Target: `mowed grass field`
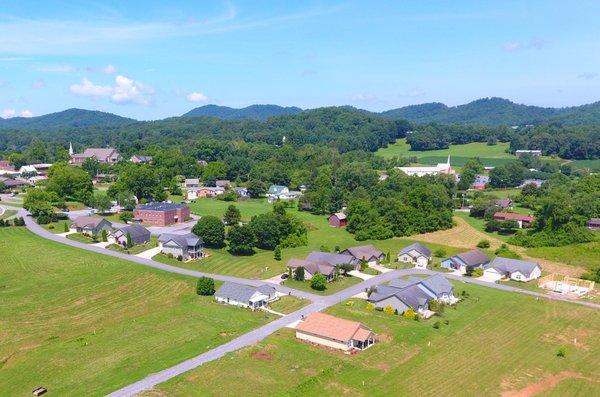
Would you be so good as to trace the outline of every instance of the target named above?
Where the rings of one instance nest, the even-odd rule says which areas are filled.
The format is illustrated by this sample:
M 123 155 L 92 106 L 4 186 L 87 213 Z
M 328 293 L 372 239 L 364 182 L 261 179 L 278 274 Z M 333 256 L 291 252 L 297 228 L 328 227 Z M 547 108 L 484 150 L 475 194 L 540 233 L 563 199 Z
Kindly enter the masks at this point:
M 565 263 L 571 265 L 584 267 L 591 270 L 600 266 L 600 243 L 599 241 L 587 243 L 575 244 L 559 247 L 545 247 L 527 248 L 526 253 L 532 256 Z
M 379 149 L 376 154 L 386 158 L 396 157 L 417 157 L 420 164 L 432 165 L 446 161 L 449 154 L 451 157 L 451 165 L 461 167 L 471 158 L 478 157 L 482 160 L 485 166 L 497 166 L 514 160 L 516 157 L 505 151 L 508 149 L 508 143 L 499 143 L 495 145 L 488 145 L 485 143 L 472 143 L 460 145 L 451 145 L 448 149 L 425 151 L 410 151 L 410 145 L 406 144 L 406 139 L 400 139 L 395 143 L 390 145 L 386 148 Z
M 24 228 L 1 228 L 0 233 L 0 396 L 27 396 L 36 387 L 43 386 L 49 389 L 49 395 L 66 396 L 100 396 L 215 347 L 267 322 L 273 317 L 214 303 L 211 297 L 200 297 L 195 294 L 195 280 L 151 269 L 125 261 L 87 252 L 39 238 Z
M 286 269 L 286 263 L 291 257 L 303 258 L 312 251 L 319 251 L 322 245 L 332 251 L 338 246 L 342 249 L 353 246 L 369 244 L 373 244 L 385 253 L 390 252 L 393 259 L 401 248 L 414 242 L 409 239 L 392 239 L 381 241 L 356 241 L 352 235 L 342 228 L 334 228 L 329 226 L 327 216 L 319 216 L 297 210 L 295 206 L 287 209 L 287 211 L 302 220 L 308 228 L 308 246 L 282 249 L 282 261 L 276 261 L 273 257 L 273 251 L 256 250 L 256 254 L 249 256 L 233 256 L 225 249 L 208 249 L 209 258 L 187 263 L 172 261 L 167 263 L 197 270 L 220 274 L 235 275 L 247 278 L 264 279 L 283 273 Z M 239 209 L 244 220 L 249 220 L 251 216 L 272 211 L 272 205 L 265 200 L 249 200 L 232 203 L 213 199 L 200 199 L 190 205 L 192 213 L 199 215 L 213 215 L 222 217 L 227 207 L 233 203 Z M 443 246 L 449 254 L 460 252 L 456 248 Z M 442 245 L 429 243 L 429 247 L 434 250 Z M 158 259 L 163 262 L 169 259 Z
M 378 335 L 379 343 L 364 352 L 351 356 L 296 341 L 293 330 L 283 329 L 256 345 L 233 353 L 160 385 L 144 396 L 220 396 L 225 395 L 298 396 L 409 396 L 498 396 L 504 393 L 508 396 L 527 387 L 535 391 L 521 395 L 541 393 L 546 396 L 588 396 L 600 394 L 600 317 L 596 310 L 577 305 L 541 299 L 459 283 L 456 290 L 467 290 L 471 296 L 455 309 L 447 309 L 443 317 L 417 322 L 367 309 L 365 301 L 353 300 L 351 307 L 345 302 L 326 310 L 331 314 L 344 318 L 360 321 L 372 328 Z M 560 358 L 555 355 L 562 346 L 566 349 L 566 357 Z M 434 329 L 432 325 L 442 319 L 441 329 Z M 554 384 L 552 379 L 564 379 Z

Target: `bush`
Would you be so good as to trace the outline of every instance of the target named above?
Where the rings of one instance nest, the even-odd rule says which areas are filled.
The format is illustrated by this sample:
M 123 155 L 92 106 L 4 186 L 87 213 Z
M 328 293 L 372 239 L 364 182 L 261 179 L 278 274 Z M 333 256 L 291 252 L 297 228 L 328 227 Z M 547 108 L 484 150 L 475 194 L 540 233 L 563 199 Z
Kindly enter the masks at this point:
M 317 274 L 314 274 L 311 280 L 311 288 L 316 290 L 321 291 L 325 290 L 327 287 L 327 280 L 325 276 L 319 273 L 315 273 Z
M 466 275 L 467 276 L 475 278 L 483 276 L 483 269 L 479 268 L 475 268 L 470 271 L 467 272 Z
M 299 267 L 297 267 L 294 272 L 294 279 L 298 281 L 304 281 L 305 279 L 305 272 L 303 267 L 301 266 Z
M 101 233 L 101 238 L 103 242 L 107 242 L 108 233 L 107 232 L 104 228 Z
M 395 313 L 395 309 L 392 306 L 388 305 L 383 310 L 385 314 L 391 315 Z
M 183 262 L 183 256 L 182 255 L 178 255 L 177 258 L 177 260 L 181 262 L 182 260 Z
M 133 213 L 128 211 L 124 211 L 119 214 L 119 219 L 125 223 L 129 223 L 133 218 Z
M 433 325 L 434 330 L 435 329 L 439 329 L 441 327 L 441 323 L 440 321 L 436 321 Z
M 367 310 L 371 311 L 375 309 L 375 307 L 372 303 L 368 303 L 366 307 Z
M 278 261 L 281 261 L 282 257 L 281 256 L 281 248 L 278 246 L 276 246 L 274 252 L 274 259 Z
M 566 348 L 564 347 L 560 347 L 562 348 L 559 348 L 556 354 L 556 356 L 562 358 L 566 357 Z
M 175 256 L 171 253 L 168 253 L 167 256 L 170 260 L 171 259 Z
M 53 224 L 49 224 L 48 227 L 48 229 L 52 229 L 51 230 L 55 228 L 55 225 Z
M 69 232 L 69 225 L 65 222 L 62 224 L 64 225 L 63 230 L 65 232 Z
M 490 246 L 490 241 L 486 239 L 482 239 L 484 240 L 479 241 L 477 245 L 478 248 L 483 248 L 481 249 L 489 248 Z
M 517 259 L 521 259 L 521 256 L 515 252 L 510 250 L 506 244 L 502 244 L 495 252 L 495 255 L 508 258 Z
M 319 249 L 319 251 L 324 252 L 330 252 L 330 248 L 328 246 L 322 245 L 321 245 Z
M 215 291 L 215 288 L 214 279 L 207 277 L 200 277 L 197 282 L 197 294 L 200 295 L 205 296 L 209 296 L 214 295 Z
M 439 258 L 443 258 L 446 257 L 447 253 L 445 249 L 443 248 L 439 248 L 434 251 L 434 256 Z
M 410 320 L 416 320 L 418 316 L 417 315 L 415 311 L 411 308 L 409 308 L 403 313 L 403 317 Z

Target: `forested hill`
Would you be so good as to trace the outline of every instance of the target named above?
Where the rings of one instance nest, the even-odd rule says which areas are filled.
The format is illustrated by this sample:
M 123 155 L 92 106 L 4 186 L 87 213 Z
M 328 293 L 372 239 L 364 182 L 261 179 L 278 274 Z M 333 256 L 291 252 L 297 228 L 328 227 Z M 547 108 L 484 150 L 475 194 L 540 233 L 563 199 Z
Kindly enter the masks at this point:
M 556 123 L 564 125 L 581 125 L 600 124 L 600 102 L 586 105 L 564 108 L 548 108 L 518 104 L 502 98 L 482 98 L 466 104 L 453 107 L 449 107 L 441 103 L 429 103 L 418 105 L 413 105 L 381 112 L 382 116 L 394 119 L 405 119 L 419 124 L 433 122 L 447 124 L 451 123 L 477 125 L 507 126 L 533 124 L 547 124 Z
M 270 117 L 297 114 L 303 111 L 302 109 L 297 107 L 284 107 L 276 105 L 253 105 L 243 108 L 238 109 L 224 106 L 212 105 L 207 105 L 193 109 L 190 111 L 182 115 L 182 117 L 214 117 L 225 120 L 239 120 L 244 119 L 265 120 Z
M 136 122 L 136 120 L 119 116 L 111 113 L 79 109 L 74 108 L 63 111 L 30 118 L 18 117 L 7 119 L 0 119 L 0 129 L 48 130 L 55 130 L 72 128 L 99 127 L 117 127 L 122 126 Z

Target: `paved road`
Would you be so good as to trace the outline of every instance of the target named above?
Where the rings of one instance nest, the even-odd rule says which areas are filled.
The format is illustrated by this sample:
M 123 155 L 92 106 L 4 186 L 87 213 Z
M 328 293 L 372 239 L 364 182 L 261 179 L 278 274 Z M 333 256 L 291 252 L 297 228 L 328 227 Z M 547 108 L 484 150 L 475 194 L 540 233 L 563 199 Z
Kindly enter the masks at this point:
M 404 269 L 390 271 L 361 282 L 335 294 L 327 296 L 320 296 L 306 292 L 296 290 L 276 284 L 271 284 L 280 292 L 311 300 L 311 304 L 297 311 L 282 317 L 216 348 L 169 368 L 154 374 L 114 392 L 109 396 L 132 396 L 138 393 L 148 390 L 161 383 L 204 364 L 222 357 L 228 353 L 259 342 L 274 332 L 292 323 L 313 312 L 320 311 L 343 301 L 359 293 L 366 291 L 371 287 L 405 275 L 420 273 L 431 275 L 440 273 L 425 269 Z M 254 285 L 263 284 L 265 280 L 251 280 L 230 276 L 218 275 L 200 272 L 160 263 L 151 260 L 125 254 L 78 242 L 61 237 L 49 232 L 34 222 L 24 209 L 17 208 L 19 216 L 23 217 L 29 230 L 44 238 L 71 246 L 131 261 L 146 266 L 174 273 L 195 277 L 207 276 L 222 281 L 230 281 Z M 600 309 L 600 305 L 589 302 L 573 301 L 557 295 L 551 295 L 525 290 L 510 286 L 496 284 L 451 274 L 444 274 L 447 278 L 505 291 L 521 293 L 541 298 L 564 301 Z

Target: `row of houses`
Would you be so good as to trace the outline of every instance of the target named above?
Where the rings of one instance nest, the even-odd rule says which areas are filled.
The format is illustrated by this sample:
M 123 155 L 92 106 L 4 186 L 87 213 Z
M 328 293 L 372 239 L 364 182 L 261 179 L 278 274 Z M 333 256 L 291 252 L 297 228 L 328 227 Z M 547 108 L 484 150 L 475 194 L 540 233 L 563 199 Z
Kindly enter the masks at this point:
M 81 165 L 88 159 L 92 158 L 103 164 L 115 164 L 123 160 L 123 158 L 117 150 L 113 148 L 87 148 L 81 153 L 75 153 L 72 144 L 69 145 L 70 164 L 77 165 Z M 137 164 L 148 163 L 154 160 L 152 156 L 136 154 L 130 157 L 129 161 Z

